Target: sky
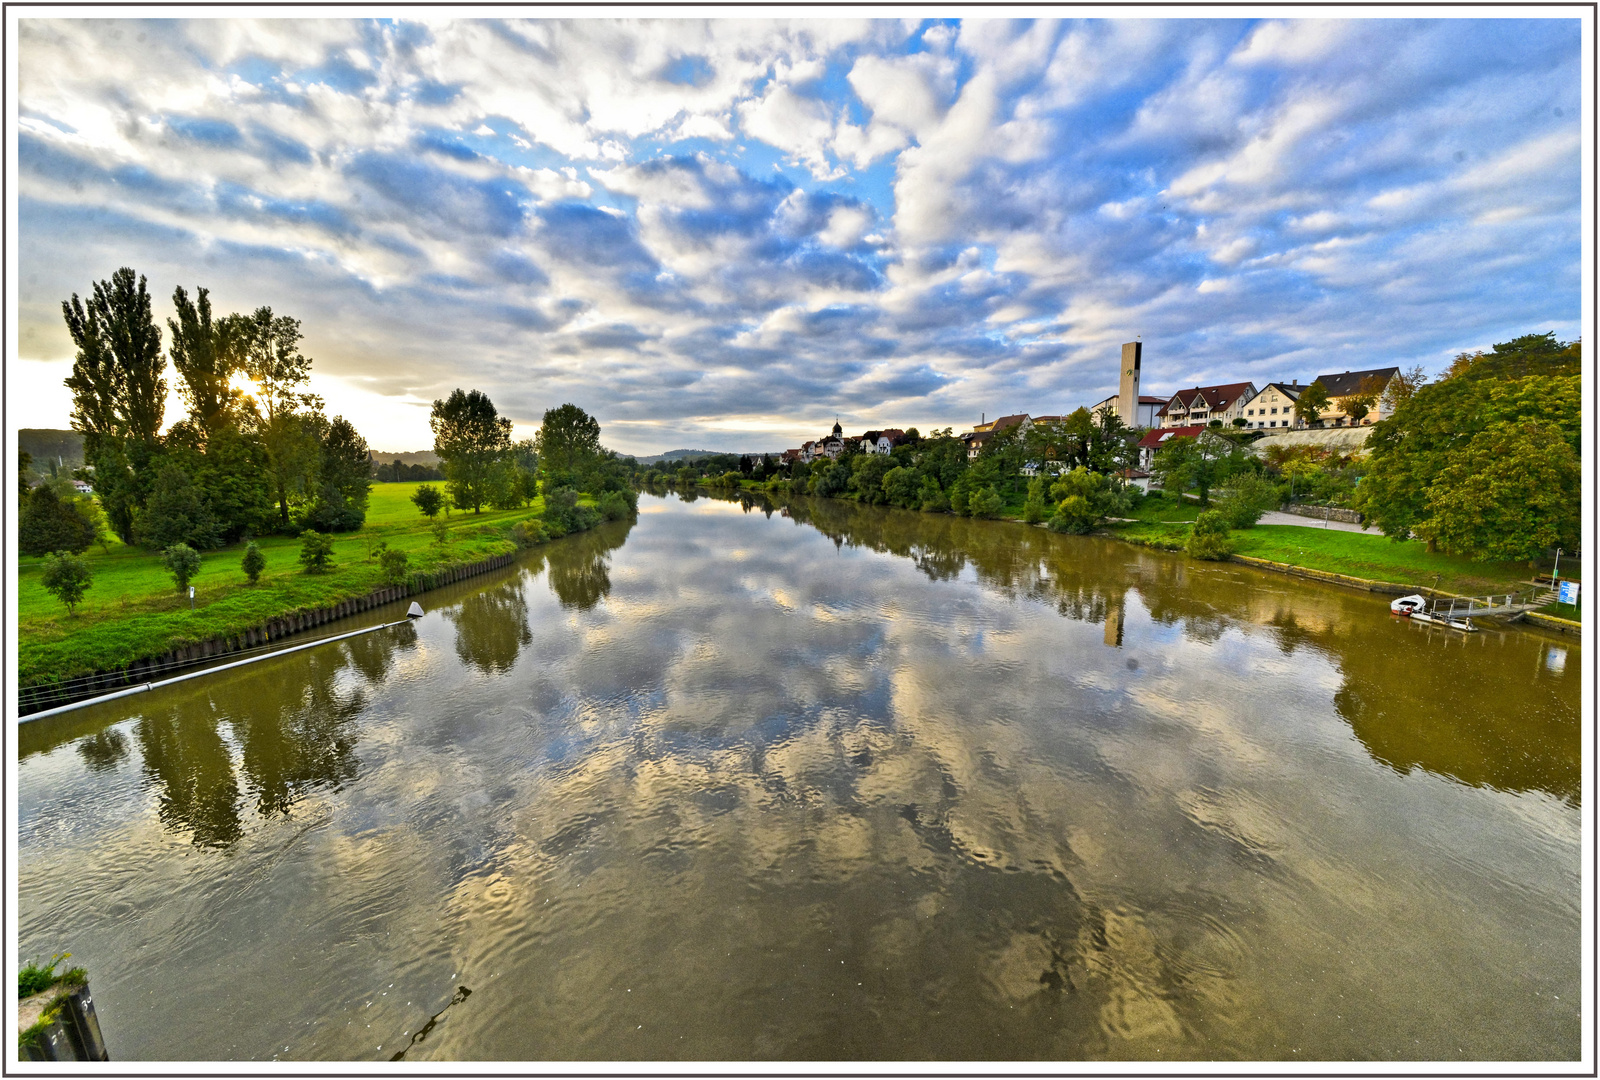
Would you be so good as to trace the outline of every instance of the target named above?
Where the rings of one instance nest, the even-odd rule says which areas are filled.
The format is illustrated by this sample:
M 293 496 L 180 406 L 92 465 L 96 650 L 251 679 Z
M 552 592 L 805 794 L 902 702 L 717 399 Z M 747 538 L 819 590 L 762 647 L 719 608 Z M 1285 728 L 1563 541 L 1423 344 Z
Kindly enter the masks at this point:
M 572 401 L 599 419 L 605 445 L 639 455 L 679 448 L 780 451 L 831 428 L 972 426 L 982 415 L 1063 413 L 1116 392 L 1121 342 L 1143 340 L 1143 393 L 1401 364 L 1441 371 L 1455 354 L 1531 332 L 1578 338 L 1581 318 L 1581 25 L 1579 20 L 801 20 L 20 19 L 16 22 L 16 335 L 8 375 L 17 426 L 68 427 L 72 349 L 59 304 L 126 265 L 147 276 L 164 327 L 175 287 L 207 287 L 219 312 L 268 307 L 301 320 L 316 389 L 380 451 L 429 449 L 428 405 L 457 387 L 482 389 L 529 436 L 545 410 Z

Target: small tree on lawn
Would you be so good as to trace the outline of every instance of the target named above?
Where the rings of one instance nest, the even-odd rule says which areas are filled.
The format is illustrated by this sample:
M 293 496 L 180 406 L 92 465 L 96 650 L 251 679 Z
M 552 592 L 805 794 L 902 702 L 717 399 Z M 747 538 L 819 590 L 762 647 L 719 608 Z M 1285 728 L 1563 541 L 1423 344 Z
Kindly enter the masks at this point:
M 408 576 L 409 569 L 407 553 L 403 551 L 385 548 L 381 553 L 379 557 L 380 568 L 385 582 L 392 585 L 398 585 L 404 583 Z
M 180 594 L 186 590 L 191 580 L 199 571 L 201 564 L 201 555 L 188 545 L 180 542 L 170 546 L 163 552 L 162 559 L 163 564 L 173 578 L 177 590 Z
M 435 518 L 443 507 L 443 497 L 439 489 L 431 485 L 423 484 L 418 487 L 410 499 L 430 521 Z
M 1226 560 L 1233 550 L 1228 521 L 1225 515 L 1219 510 L 1207 510 L 1199 514 L 1186 545 L 1187 554 L 1195 558 L 1215 561 Z
M 92 583 L 92 575 L 87 561 L 70 553 L 55 552 L 46 558 L 41 581 L 44 588 L 53 594 L 68 607 L 69 615 L 75 615 L 75 606 Z
M 241 568 L 247 577 L 249 583 L 253 585 L 257 583 L 260 575 L 265 567 L 266 561 L 264 555 L 253 540 L 247 543 L 241 563 Z
M 312 574 L 324 573 L 332 567 L 333 538 L 313 530 L 306 530 L 302 535 L 302 546 L 299 558 L 305 573 Z

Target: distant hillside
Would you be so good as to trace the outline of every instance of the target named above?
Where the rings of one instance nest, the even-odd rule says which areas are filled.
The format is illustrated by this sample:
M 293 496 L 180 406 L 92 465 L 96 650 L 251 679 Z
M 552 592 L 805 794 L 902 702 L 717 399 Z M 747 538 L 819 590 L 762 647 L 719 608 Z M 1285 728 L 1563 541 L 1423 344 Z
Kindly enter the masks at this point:
M 398 458 L 403 464 L 412 465 L 420 464 L 430 466 L 438 464 L 440 460 L 437 454 L 430 450 L 407 452 L 393 452 L 372 450 L 373 460 L 380 463 L 390 463 Z
M 47 463 L 55 463 L 69 470 L 83 466 L 83 434 L 77 431 L 62 429 L 18 429 L 18 450 L 32 455 L 35 471 L 48 474 Z
M 667 461 L 680 461 L 729 454 L 733 454 L 737 456 L 738 452 L 730 451 L 718 451 L 683 449 L 677 449 L 663 454 L 650 456 L 636 456 L 636 460 L 641 464 L 656 464 Z

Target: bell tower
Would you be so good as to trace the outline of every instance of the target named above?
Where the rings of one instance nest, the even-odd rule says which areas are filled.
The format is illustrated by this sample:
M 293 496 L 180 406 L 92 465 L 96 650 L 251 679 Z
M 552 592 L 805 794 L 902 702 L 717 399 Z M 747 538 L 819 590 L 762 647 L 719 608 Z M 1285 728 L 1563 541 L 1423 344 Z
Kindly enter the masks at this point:
M 1137 425 L 1139 394 L 1140 373 L 1142 354 L 1142 341 L 1123 344 L 1121 357 L 1122 361 L 1117 402 L 1119 415 L 1123 423 L 1131 427 Z

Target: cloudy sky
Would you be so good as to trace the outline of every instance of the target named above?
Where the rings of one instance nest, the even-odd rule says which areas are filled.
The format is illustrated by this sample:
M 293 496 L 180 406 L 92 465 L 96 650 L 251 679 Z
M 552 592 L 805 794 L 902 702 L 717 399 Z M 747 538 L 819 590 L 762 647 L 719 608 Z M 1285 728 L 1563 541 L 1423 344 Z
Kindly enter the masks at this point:
M 70 346 L 59 302 L 127 264 L 147 275 L 164 324 L 174 286 L 207 286 L 221 311 L 270 307 L 302 319 L 317 388 L 382 451 L 429 447 L 427 404 L 457 386 L 482 388 L 528 435 L 545 409 L 572 400 L 600 418 L 606 444 L 640 454 L 680 447 L 781 450 L 830 427 L 970 425 L 982 413 L 1066 411 L 1114 392 L 1120 342 L 1143 338 L 1147 394 L 1203 383 L 1293 377 L 1395 363 L 1441 369 L 1455 353 L 1528 332 L 1580 335 L 1581 28 L 1578 19 L 1301 21 L 697 20 L 18 20 L 15 30 L 18 310 L 9 380 L 25 426 L 67 426 Z

